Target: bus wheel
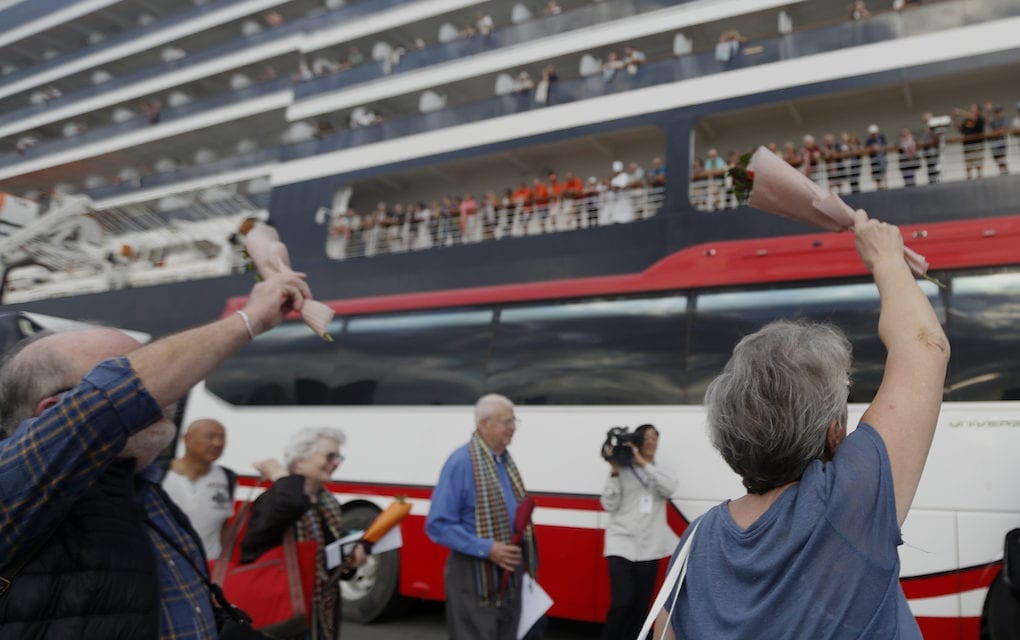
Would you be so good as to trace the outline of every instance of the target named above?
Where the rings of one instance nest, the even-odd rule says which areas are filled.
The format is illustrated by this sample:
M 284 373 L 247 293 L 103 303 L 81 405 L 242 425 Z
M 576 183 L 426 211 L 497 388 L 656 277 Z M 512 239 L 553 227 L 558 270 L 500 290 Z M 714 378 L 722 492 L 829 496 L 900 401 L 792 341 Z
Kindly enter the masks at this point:
M 1020 640 L 1020 601 L 1005 584 L 1001 572 L 990 585 L 983 610 L 981 636 L 982 640 Z
M 343 605 L 343 619 L 353 622 L 364 623 L 397 613 L 404 600 L 399 594 L 399 548 L 379 555 L 370 555 L 366 562 L 350 580 L 340 582 Z M 372 504 L 358 504 L 343 509 L 343 520 L 345 527 L 362 530 L 368 527 L 380 511 Z

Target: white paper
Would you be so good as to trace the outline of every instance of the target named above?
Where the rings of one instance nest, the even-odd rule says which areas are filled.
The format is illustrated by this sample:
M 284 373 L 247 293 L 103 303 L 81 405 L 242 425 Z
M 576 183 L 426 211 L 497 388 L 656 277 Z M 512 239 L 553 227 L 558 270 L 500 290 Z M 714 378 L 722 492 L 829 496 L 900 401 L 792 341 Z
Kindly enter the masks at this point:
M 326 569 L 332 569 L 339 566 L 343 560 L 343 548 L 356 542 L 362 538 L 364 531 L 356 531 L 325 546 Z M 372 546 L 372 555 L 376 555 L 402 547 L 402 537 L 399 524 L 393 528 Z
M 522 573 L 521 612 L 516 636 L 517 640 L 521 640 L 534 625 L 551 606 L 554 602 L 545 591 L 534 579 L 529 573 Z
M 377 555 L 395 549 L 402 547 L 402 535 L 400 525 L 394 527 L 376 542 L 372 547 L 372 554 Z

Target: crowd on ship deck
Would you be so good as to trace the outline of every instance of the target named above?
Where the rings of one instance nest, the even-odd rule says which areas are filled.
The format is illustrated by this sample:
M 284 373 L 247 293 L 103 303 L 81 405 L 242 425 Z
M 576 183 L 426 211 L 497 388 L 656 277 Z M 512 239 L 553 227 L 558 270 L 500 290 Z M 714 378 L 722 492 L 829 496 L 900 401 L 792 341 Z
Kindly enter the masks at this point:
M 768 149 L 813 180 L 837 194 L 852 194 L 861 192 L 863 180 L 869 179 L 876 190 L 889 189 L 890 154 L 895 154 L 895 167 L 904 188 L 917 186 L 922 175 L 929 184 L 943 182 L 945 169 L 945 154 L 950 145 L 958 145 L 962 153 L 966 180 L 979 179 L 986 175 L 986 163 L 998 175 L 1009 175 L 1009 137 L 1020 136 L 1020 101 L 1017 101 L 1015 116 L 1009 121 L 1002 105 L 987 102 L 954 109 L 951 116 L 936 116 L 929 112 L 922 113 L 918 129 L 903 127 L 894 139 L 887 137 L 878 124 L 870 124 L 864 136 L 845 130 L 838 135 L 828 131 L 819 139 L 805 133 L 799 145 L 789 140 L 780 147 L 774 140 L 765 144 Z M 724 156 L 715 148 L 708 148 L 703 157 L 696 157 L 691 170 L 691 199 L 696 209 L 710 211 L 738 207 L 728 171 L 739 164 L 744 153 L 753 153 L 757 145 L 745 150 L 730 150 Z
M 257 73 L 234 73 L 229 80 L 231 90 L 243 89 L 253 84 L 274 80 L 284 73 L 297 83 L 345 72 L 369 63 L 382 63 L 384 73 L 389 74 L 397 67 L 405 53 L 426 49 L 430 45 L 420 35 L 395 42 L 378 41 L 366 55 L 357 44 L 350 44 L 345 55 L 327 49 L 309 57 L 301 56 L 289 72 L 279 72 L 273 63 L 268 63 Z M 530 94 L 535 107 L 555 103 L 555 87 L 559 77 L 554 64 L 542 61 L 534 70 L 522 69 L 500 75 L 496 80 L 496 94 Z M 615 50 L 606 51 L 604 60 L 590 53 L 580 57 L 579 76 L 600 75 L 607 86 L 620 73 L 635 75 L 651 58 L 631 44 L 624 44 L 621 55 Z M 357 129 L 377 125 L 398 114 L 387 114 L 378 105 L 359 105 L 336 122 L 328 116 L 313 123 L 297 123 L 308 137 L 291 140 L 286 132 L 281 139 L 284 143 L 300 141 L 311 137 L 322 138 L 344 129 Z M 111 117 L 116 124 L 141 114 L 153 125 L 160 123 L 164 102 L 171 108 L 186 104 L 194 99 L 187 90 L 178 88 L 163 97 L 149 96 L 133 108 L 123 105 L 115 109 Z M 475 19 L 458 28 L 446 23 L 435 41 L 441 45 L 457 40 L 488 37 L 500 25 L 489 12 L 479 11 Z M 517 2 L 506 25 L 559 15 L 564 11 L 556 1 L 531 5 Z M 717 59 L 726 62 L 737 57 L 748 38 L 735 29 L 729 28 L 722 31 L 715 49 Z M 269 11 L 258 20 L 252 19 L 243 22 L 242 33 L 252 35 L 264 29 L 282 26 L 287 21 L 278 11 Z M 13 144 L 16 154 L 25 155 L 46 138 L 56 138 L 41 131 L 30 131 L 20 136 Z M 63 95 L 58 85 L 51 85 L 28 96 L 31 105 L 42 105 Z M 89 124 L 80 119 L 61 123 L 60 136 L 66 138 L 77 136 L 89 130 Z M 165 62 L 185 58 L 189 54 L 180 47 L 169 45 L 160 53 Z M 851 19 L 860 20 L 872 16 L 861 0 L 851 7 Z M 897 0 L 891 7 L 898 11 L 921 3 L 916 1 Z M 193 164 L 186 158 L 174 158 L 174 170 Z M 138 168 L 142 175 L 165 172 L 154 166 Z M 435 108 L 446 106 L 446 96 L 439 96 Z M 113 78 L 105 70 L 98 70 L 104 82 Z M 119 178 L 111 175 L 104 183 L 118 184 Z M 674 50 L 673 55 L 683 55 L 681 51 Z M 424 95 L 422 105 L 428 104 Z
M 523 180 L 515 187 L 508 186 L 501 191 L 489 190 L 476 197 L 472 190 L 459 195 L 450 194 L 428 201 L 380 202 L 370 211 L 360 212 L 354 208 L 335 213 L 328 229 L 327 253 L 334 259 L 392 253 L 479 242 L 507 237 L 518 237 L 630 222 L 654 216 L 662 204 L 666 179 L 666 165 L 660 157 L 654 157 L 646 170 L 639 162 L 613 161 L 611 175 L 589 177 L 584 181 L 569 170 L 561 175 L 551 169 L 544 178 L 536 175 L 530 182 Z

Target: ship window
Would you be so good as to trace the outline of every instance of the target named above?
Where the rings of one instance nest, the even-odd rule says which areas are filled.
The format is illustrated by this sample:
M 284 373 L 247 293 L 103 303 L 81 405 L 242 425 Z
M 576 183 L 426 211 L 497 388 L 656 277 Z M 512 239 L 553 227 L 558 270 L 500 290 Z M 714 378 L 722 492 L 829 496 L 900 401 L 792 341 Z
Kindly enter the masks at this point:
M 519 404 L 674 404 L 683 402 L 682 389 L 685 296 L 669 296 L 643 299 L 596 300 L 559 304 L 529 305 L 503 308 L 499 319 L 488 376 L 487 390 L 504 394 Z

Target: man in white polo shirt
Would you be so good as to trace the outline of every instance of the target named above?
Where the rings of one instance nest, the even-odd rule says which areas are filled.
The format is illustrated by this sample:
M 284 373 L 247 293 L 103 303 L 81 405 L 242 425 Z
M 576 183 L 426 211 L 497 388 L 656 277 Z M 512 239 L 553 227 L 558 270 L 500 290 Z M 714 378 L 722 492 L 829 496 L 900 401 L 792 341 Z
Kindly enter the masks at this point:
M 188 517 L 201 538 L 207 558 L 212 559 L 219 557 L 222 547 L 222 538 L 225 521 L 233 514 L 233 496 L 237 475 L 231 470 L 213 463 L 222 455 L 226 440 L 225 429 L 221 423 L 212 419 L 197 419 L 189 425 L 183 437 L 185 448 L 184 456 L 173 460 L 162 482 L 163 488 Z

